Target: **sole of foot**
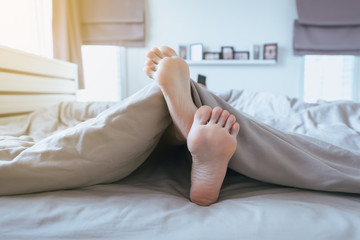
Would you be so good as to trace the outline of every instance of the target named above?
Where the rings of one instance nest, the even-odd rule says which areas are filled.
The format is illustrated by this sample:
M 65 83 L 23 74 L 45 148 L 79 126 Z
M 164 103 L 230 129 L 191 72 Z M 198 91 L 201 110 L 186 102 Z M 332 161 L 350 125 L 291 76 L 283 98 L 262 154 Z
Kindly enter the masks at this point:
M 228 164 L 230 159 L 236 150 L 237 142 L 236 138 L 240 128 L 234 116 L 227 111 L 217 107 L 213 109 L 207 106 L 202 106 L 195 113 L 193 124 L 189 133 L 187 142 L 189 150 L 192 156 L 192 165 L 191 180 L 190 199 L 195 203 L 202 206 L 207 206 L 216 202 L 218 198 L 220 191 L 227 169 Z

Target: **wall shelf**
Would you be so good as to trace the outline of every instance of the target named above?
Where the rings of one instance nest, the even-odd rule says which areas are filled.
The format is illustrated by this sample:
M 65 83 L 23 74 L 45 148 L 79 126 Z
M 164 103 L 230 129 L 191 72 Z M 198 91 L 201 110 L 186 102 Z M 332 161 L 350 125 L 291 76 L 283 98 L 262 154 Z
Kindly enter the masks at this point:
M 229 65 L 271 65 L 276 64 L 276 60 L 204 60 L 194 61 L 189 60 L 185 61 L 191 66 L 195 66 L 197 65 L 201 66 L 212 65 L 222 65 L 220 66 Z

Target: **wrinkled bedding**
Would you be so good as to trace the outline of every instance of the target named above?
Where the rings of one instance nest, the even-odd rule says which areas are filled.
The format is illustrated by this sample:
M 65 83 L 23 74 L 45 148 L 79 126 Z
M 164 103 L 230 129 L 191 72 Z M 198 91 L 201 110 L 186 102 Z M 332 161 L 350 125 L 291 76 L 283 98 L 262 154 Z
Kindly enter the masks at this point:
M 208 208 L 200 207 L 188 201 L 188 193 L 190 185 L 190 165 L 184 158 L 186 147 L 166 148 L 159 144 L 162 134 L 171 122 L 165 103 L 159 90 L 153 83 L 121 103 L 65 103 L 35 112 L 27 118 L 0 127 L 0 220 L 0 235 L 5 239 L 19 239 L 33 237 L 40 239 L 76 238 L 80 239 L 103 238 L 142 239 L 146 238 L 171 239 L 241 239 L 303 239 L 307 238 L 326 239 L 359 239 L 360 231 L 357 227 L 360 223 L 360 157 L 360 104 L 355 102 L 322 102 L 310 104 L 278 95 L 240 91 L 231 91 L 215 96 L 192 82 L 192 94 L 196 105 L 221 106 L 236 114 L 241 126 L 238 150 L 230 162 L 230 168 L 218 202 Z

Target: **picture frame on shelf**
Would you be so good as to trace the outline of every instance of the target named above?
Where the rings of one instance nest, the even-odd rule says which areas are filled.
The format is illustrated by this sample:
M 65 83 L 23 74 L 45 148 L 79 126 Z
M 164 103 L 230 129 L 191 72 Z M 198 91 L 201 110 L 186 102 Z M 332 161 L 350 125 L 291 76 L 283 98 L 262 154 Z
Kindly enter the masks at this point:
M 221 48 L 221 59 L 228 60 L 234 59 L 234 48 L 231 46 L 224 46 L 222 47 Z
M 195 61 L 199 61 L 203 59 L 203 44 L 201 43 L 193 43 L 195 44 L 190 44 L 190 60 Z
M 187 46 L 185 45 L 180 45 L 179 48 L 179 57 L 183 58 L 185 61 L 187 58 Z
M 239 60 L 248 60 L 250 59 L 250 55 L 249 51 L 235 51 L 234 54 L 234 59 Z
M 221 59 L 221 53 L 219 52 L 204 52 L 204 59 L 207 60 L 217 60 Z
M 277 43 L 272 43 L 270 44 L 264 44 L 263 49 L 263 59 L 266 60 L 277 60 L 278 56 L 278 47 Z

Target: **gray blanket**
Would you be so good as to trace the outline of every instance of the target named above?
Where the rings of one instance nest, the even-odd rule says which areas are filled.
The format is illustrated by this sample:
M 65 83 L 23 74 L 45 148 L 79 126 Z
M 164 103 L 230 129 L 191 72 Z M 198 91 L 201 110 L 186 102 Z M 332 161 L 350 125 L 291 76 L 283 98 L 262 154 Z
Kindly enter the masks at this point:
M 229 164 L 230 168 L 249 177 L 262 181 L 289 186 L 317 190 L 356 193 L 360 193 L 360 155 L 358 151 L 351 151 L 314 138 L 303 135 L 281 131 L 256 121 L 248 115 L 240 112 L 231 106 L 224 100 L 210 93 L 198 85 L 193 82 L 192 91 L 194 101 L 197 106 L 208 105 L 212 107 L 219 106 L 235 115 L 241 127 L 240 133 L 237 138 L 238 144 L 236 151 Z M 359 105 L 357 105 L 357 115 L 360 111 Z M 258 110 L 261 111 L 260 105 Z M 358 134 L 358 142 L 360 138 Z
M 117 104 L 107 106 L 102 112 L 90 111 L 88 107 L 80 108 L 73 102 L 60 106 L 50 114 L 43 110 L 32 114 L 27 120 L 22 122 L 27 127 L 11 125 L 0 127 L 0 168 L 0 195 L 19 194 L 82 187 L 103 183 L 110 183 L 126 177 L 143 163 L 157 146 L 162 135 L 171 122 L 163 96 L 156 84 L 150 84 L 136 94 Z M 219 97 L 196 84 L 192 82 L 192 94 L 196 106 L 207 105 L 212 107 L 219 106 L 235 115 L 241 127 L 238 137 L 238 147 L 230 162 L 229 167 L 242 174 L 261 181 L 289 186 L 316 190 L 355 193 L 360 193 L 360 151 L 349 144 L 333 144 L 337 141 L 316 138 L 270 126 L 253 118 L 230 105 L 232 99 L 225 96 Z M 350 118 L 349 114 L 355 114 L 355 122 L 359 121 L 359 103 L 347 103 L 341 113 L 344 124 L 354 133 L 350 136 L 355 144 L 360 141 L 359 130 L 347 122 Z M 47 133 L 38 134 L 42 125 L 54 122 Z M 333 114 L 327 118 L 338 119 Z M 340 131 L 338 135 L 348 134 Z M 261 112 L 261 104 L 258 108 Z

